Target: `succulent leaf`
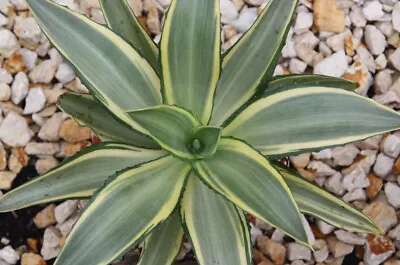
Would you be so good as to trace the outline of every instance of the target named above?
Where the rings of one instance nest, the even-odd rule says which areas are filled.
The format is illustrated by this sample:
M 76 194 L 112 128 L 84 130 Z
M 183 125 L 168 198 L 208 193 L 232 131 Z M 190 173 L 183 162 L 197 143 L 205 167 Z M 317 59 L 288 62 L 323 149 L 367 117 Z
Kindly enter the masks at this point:
M 167 154 L 165 151 L 158 150 L 158 151 L 138 148 L 123 144 L 109 143 L 103 143 L 89 147 L 72 157 L 66 160 L 54 169 L 0 197 L 0 212 L 6 212 L 20 209 L 39 204 L 66 199 L 90 197 L 104 182 L 107 178 L 116 172 L 125 168 L 134 166 L 138 164 L 156 159 Z
M 167 220 L 161 224 L 158 228 L 153 230 L 150 235 L 146 238 L 139 263 L 137 265 L 170 265 L 174 263 L 175 258 L 178 254 L 181 248 L 184 234 L 183 228 L 181 224 L 180 215 L 176 212 Z
M 216 127 L 205 127 L 201 127 L 195 128 L 192 132 L 190 137 L 189 144 L 191 144 L 190 148 L 193 149 L 192 154 L 197 158 L 202 158 L 210 156 L 215 153 L 220 137 L 221 133 L 221 129 Z M 194 145 L 197 140 L 199 145 L 197 151 Z
M 382 234 L 382 230 L 368 217 L 349 204 L 331 194 L 301 177 L 298 173 L 284 166 L 277 162 L 273 162 L 272 165 L 278 170 L 285 180 L 291 190 L 296 201 L 302 213 L 309 214 L 326 222 L 334 226 L 354 232 L 367 233 Z
M 158 59 L 158 47 L 153 41 L 144 29 L 130 7 L 128 0 L 122 0 L 118 1 L 112 0 L 100 0 L 101 8 L 108 25 L 111 30 L 119 35 L 132 45 L 137 50 L 144 56 L 157 73 L 160 73 L 160 65 Z
M 200 265 L 217 264 L 242 265 L 251 265 L 251 252 L 250 237 L 247 222 L 242 210 L 236 208 L 236 206 L 203 184 L 193 172 L 190 177 L 182 200 L 181 207 L 182 218 L 189 233 L 195 253 L 197 259 Z
M 309 245 L 307 236 L 299 210 L 289 188 L 281 176 L 260 153 L 241 141 L 228 138 L 221 138 L 217 151 L 211 158 L 195 161 L 194 166 L 196 173 L 205 183 L 244 210 L 249 213 L 276 227 L 298 241 L 304 244 Z
M 215 94 L 213 111 L 210 123 L 213 126 L 219 126 L 254 95 L 260 85 L 264 90 L 266 82 L 271 80 L 276 65 L 292 22 L 292 18 L 295 12 L 298 0 L 271 0 L 264 9 L 261 15 L 249 30 L 229 52 L 227 52 L 223 59 L 221 76 Z
M 165 98 L 165 104 L 174 105 L 190 110 L 205 125 L 207 124 L 211 114 L 215 89 L 220 73 L 220 48 L 221 44 L 220 23 L 220 7 L 219 0 L 172 0 L 164 26 L 160 45 L 163 82 L 163 90 Z
M 132 145 L 152 149 L 160 149 L 160 146 L 153 140 L 149 137 L 135 130 L 123 121 L 114 116 L 101 104 L 96 101 L 89 95 L 79 94 L 70 92 L 65 94 L 59 98 L 57 106 L 65 112 L 71 115 L 80 125 L 90 127 L 102 141 L 113 141 Z
M 223 136 L 233 136 L 244 140 L 266 156 L 280 157 L 303 152 L 319 150 L 365 139 L 372 136 L 399 129 L 400 125 L 400 114 L 370 99 L 345 90 L 326 87 L 303 87 L 281 92 L 259 100 L 252 104 L 235 118 L 223 131 Z
M 88 265 L 109 264 L 125 252 L 167 218 L 175 208 L 181 195 L 182 189 L 190 169 L 189 165 L 171 156 L 167 156 L 145 164 L 119 172 L 114 179 L 99 192 L 81 215 L 67 239 L 65 245 L 54 265 L 72 265 L 83 264 Z M 85 255 L 76 255 L 76 249 L 84 250 Z M 112 242 L 112 244 L 95 244 L 95 242 Z
M 49 0 L 29 0 L 28 2 L 31 10 L 41 28 L 52 43 L 68 61 L 72 64 L 84 83 L 91 91 L 92 95 L 118 117 L 134 127 L 135 126 L 121 109 L 140 109 L 161 104 L 160 81 L 156 73 L 145 59 L 123 39 L 105 27 L 94 22 L 85 16 L 69 10 Z
M 357 88 L 357 83 L 347 80 L 340 78 L 332 77 L 328 76 L 307 74 L 301 75 L 293 75 L 279 76 L 275 78 L 267 85 L 265 90 L 261 96 L 263 98 L 281 92 L 292 89 L 312 87 L 329 87 L 353 91 Z
M 220 128 L 215 128 L 203 127 L 200 132 L 197 139 L 193 138 L 198 131 L 201 124 L 192 114 L 183 109 L 173 106 L 161 105 L 159 106 L 137 111 L 131 111 L 127 114 L 142 128 L 141 132 L 150 136 L 166 150 L 177 156 L 189 159 L 193 159 L 206 155 L 210 155 L 215 151 L 215 147 L 218 141 L 220 134 Z M 199 146 L 192 146 L 194 142 Z

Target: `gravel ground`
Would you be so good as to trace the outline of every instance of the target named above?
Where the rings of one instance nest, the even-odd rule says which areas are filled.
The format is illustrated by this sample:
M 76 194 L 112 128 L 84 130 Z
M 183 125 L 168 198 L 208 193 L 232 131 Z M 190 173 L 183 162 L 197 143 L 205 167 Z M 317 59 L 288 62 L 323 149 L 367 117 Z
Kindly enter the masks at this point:
M 91 131 L 80 126 L 56 108 L 55 103 L 58 97 L 68 91 L 87 93 L 86 89 L 75 76 L 71 68 L 51 45 L 27 10 L 25 0 L 0 0 L 0 194 L 18 186 L 36 175 L 36 171 L 42 174 L 54 167 L 63 159 L 74 154 L 91 144 Z M 354 205 L 372 218 L 387 234 L 383 236 L 357 234 L 335 229 L 325 223 L 309 218 L 310 232 L 314 238 L 314 252 L 292 241 L 281 233 L 257 219 L 251 218 L 251 230 L 254 249 L 254 263 L 259 265 L 282 264 L 300 265 L 307 264 L 333 264 L 400 265 L 400 131 L 341 147 L 290 157 L 290 161 L 300 174 Z M 354 80 L 359 83 L 357 93 L 371 97 L 380 103 L 400 110 L 400 0 L 300 0 L 296 18 L 275 73 L 276 75 L 310 73 L 322 74 Z M 67 201 L 62 203 L 41 206 L 9 214 L 0 214 L 0 265 L 20 264 L 35 265 L 52 264 L 81 209 L 85 207 L 86 201 Z M 224 52 L 238 40 L 256 19 L 267 0 L 221 0 L 223 47 Z M 163 16 L 171 0 L 130 0 L 133 9 L 155 41 L 159 41 Z M 104 23 L 98 2 L 94 0 L 56 0 L 70 8 L 86 14 L 99 23 Z M 185 260 L 183 264 L 194 264 L 190 251 L 190 245 L 185 243 L 178 259 Z M 116 260 L 116 264 L 134 264 L 140 250 L 132 250 L 124 262 Z

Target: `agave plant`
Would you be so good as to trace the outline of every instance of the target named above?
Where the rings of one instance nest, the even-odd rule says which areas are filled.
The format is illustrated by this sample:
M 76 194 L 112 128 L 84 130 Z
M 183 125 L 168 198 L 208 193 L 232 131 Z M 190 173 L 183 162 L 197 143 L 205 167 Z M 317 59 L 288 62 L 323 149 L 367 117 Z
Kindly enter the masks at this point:
M 82 125 L 90 127 L 101 139 L 103 143 L 88 148 L 69 159 L 53 170 L 0 198 L 0 213 L 52 201 L 92 197 L 91 202 L 76 223 L 57 260 L 56 265 L 92 265 L 107 264 L 121 256 L 129 249 L 144 240 L 144 248 L 139 265 L 171 264 L 180 249 L 184 234 L 189 237 L 199 263 L 203 265 L 220 264 L 251 265 L 251 250 L 246 212 L 277 228 L 302 244 L 310 246 L 302 214 L 308 214 L 340 228 L 363 233 L 381 233 L 380 229 L 367 217 L 346 203 L 307 181 L 295 172 L 277 163 L 276 159 L 312 150 L 318 150 L 360 140 L 400 128 L 399 114 L 353 92 L 357 84 L 336 78 L 312 75 L 272 77 L 297 5 L 297 0 L 270 0 L 258 19 L 234 47 L 221 56 L 220 12 L 218 0 L 172 0 L 164 25 L 161 42 L 158 47 L 145 32 L 129 7 L 127 0 L 100 0 L 107 23 L 105 27 L 48 0 L 28 0 L 31 10 L 45 34 L 74 68 L 81 79 L 91 92 L 91 96 L 71 93 L 64 95 L 58 103 L 61 109 L 70 114 Z

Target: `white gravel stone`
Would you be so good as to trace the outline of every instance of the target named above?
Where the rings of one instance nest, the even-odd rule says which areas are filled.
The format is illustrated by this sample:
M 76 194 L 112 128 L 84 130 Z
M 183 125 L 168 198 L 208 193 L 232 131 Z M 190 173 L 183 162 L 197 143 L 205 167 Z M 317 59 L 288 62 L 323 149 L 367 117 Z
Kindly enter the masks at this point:
M 22 147 L 26 145 L 30 140 L 33 135 L 33 133 L 30 129 L 25 119 L 19 115 L 13 112 L 9 112 L 0 125 L 0 139 L 5 143 L 10 146 L 15 147 Z
M 17 17 L 15 21 L 14 31 L 15 33 L 20 39 L 25 40 L 32 44 L 38 44 L 41 38 L 42 33 L 39 26 L 36 22 L 36 20 L 32 17 Z
M 13 182 L 16 177 L 16 175 L 14 172 L 6 171 L 0 171 L 0 189 L 3 190 L 7 190 L 11 189 L 12 185 Z
M 385 185 L 385 190 L 384 188 L 385 194 L 390 204 L 395 208 L 400 208 L 400 189 L 399 185 L 389 182 Z
M 275 229 L 271 236 L 271 240 L 281 243 L 283 242 L 285 235 L 283 232 L 278 229 Z
M 377 73 L 375 77 L 374 83 L 375 93 L 379 94 L 383 94 L 387 92 L 392 85 L 392 75 L 393 71 L 389 69 L 385 69 Z
M 311 251 L 308 247 L 298 243 L 292 242 L 294 243 L 291 243 L 287 244 L 287 257 L 290 261 L 299 260 L 304 260 L 308 261 L 311 260 Z
M 42 57 L 46 56 L 48 52 L 51 47 L 51 43 L 47 40 L 45 41 L 38 46 L 39 47 L 35 49 L 37 50 L 35 50 L 38 55 Z
M 400 152 L 400 138 L 397 136 L 393 134 L 391 134 L 384 139 L 383 146 L 383 152 L 387 155 L 393 158 L 397 158 L 399 156 Z
M 301 44 L 313 49 L 318 45 L 320 41 L 311 31 L 308 31 L 304 33 L 299 35 L 294 36 L 293 39 L 296 44 Z
M 332 149 L 332 157 L 335 165 L 343 166 L 347 166 L 352 164 L 354 160 L 357 156 L 359 152 L 359 149 L 354 145 L 352 144 L 348 144 L 343 147 L 339 147 L 335 148 Z
M 400 32 L 400 2 L 398 2 L 394 7 L 392 13 L 392 21 L 394 29 L 398 32 Z
M 380 95 L 375 95 L 373 98 L 374 100 L 383 105 L 385 105 L 391 107 L 396 106 L 399 102 L 400 104 L 400 97 L 393 91 L 388 91 L 384 94 Z
M 0 13 L 0 26 L 4 26 L 8 24 L 8 22 L 9 22 L 7 17 L 6 17 Z
M 294 29 L 296 34 L 300 34 L 305 32 L 309 30 L 313 24 L 313 14 L 308 12 L 301 12 L 297 14 L 295 22 Z
M 0 29 L 0 55 L 2 55 L 7 58 L 20 48 L 20 45 L 16 37 L 10 30 L 4 29 Z
M 56 207 L 54 211 L 55 217 L 57 221 L 57 223 L 61 224 L 70 217 L 72 213 L 74 213 L 77 209 L 78 205 L 78 201 L 76 200 L 67 200 Z
M 293 74 L 300 74 L 304 73 L 307 67 L 307 64 L 304 62 L 296 58 L 292 58 L 290 61 L 289 66 L 289 71 Z
M 387 45 L 386 39 L 385 37 L 375 26 L 371 25 L 367 25 L 365 29 L 365 40 L 368 48 L 370 52 L 374 55 L 378 55 L 384 52 L 385 49 Z
M 382 135 L 378 135 L 369 138 L 363 141 L 355 143 L 355 144 L 358 148 L 363 149 L 377 150 L 379 147 L 380 142 L 382 138 Z
M 7 72 L 7 70 L 3 68 L 0 68 L 0 83 L 2 83 L 11 84 L 13 80 L 13 78 L 11 74 Z
M 297 54 L 295 46 L 295 42 L 289 39 L 288 39 L 285 45 L 282 50 L 282 56 L 285 58 L 293 58 L 297 56 Z
M 51 60 L 45 60 L 38 65 L 30 72 L 29 76 L 32 82 L 35 83 L 45 83 L 47 84 L 51 82 L 54 77 L 55 73 L 57 69 L 57 65 L 55 61 Z
M 68 236 L 72 229 L 79 216 L 79 211 L 75 211 L 63 224 L 59 225 L 58 226 L 59 230 L 60 230 L 62 235 L 64 236 Z M 257 237 L 261 234 L 258 234 L 254 236 Z M 262 234 L 261 230 L 258 229 L 257 234 L 258 232 L 258 230 Z M 253 233 L 254 233 L 253 231 L 252 235 L 253 237 Z M 254 228 L 253 226 L 252 229 Z
M 342 257 L 349 254 L 353 251 L 354 247 L 355 246 L 344 243 L 340 241 L 335 237 L 334 236 L 330 236 L 327 240 L 329 250 L 333 255 L 335 258 Z
M 70 82 L 75 79 L 75 74 L 73 70 L 70 65 L 66 63 L 63 63 L 58 66 L 58 69 L 55 75 L 55 76 L 59 82 L 60 81 L 62 84 L 66 84 Z
M 332 55 L 332 50 L 330 48 L 325 42 L 321 41 L 319 44 L 318 48 L 319 52 L 323 54 L 326 58 L 327 57 Z
M 15 77 L 14 81 L 11 87 L 12 89 L 12 96 L 11 98 L 13 103 L 17 105 L 26 97 L 28 93 L 29 81 L 27 75 L 23 72 L 19 72 Z
M 28 6 L 26 0 L 10 0 L 10 3 L 15 7 L 16 7 L 17 10 L 27 10 L 28 8 Z
M 361 7 L 357 5 L 355 5 L 351 10 L 350 14 L 349 14 L 352 24 L 356 27 L 360 27 L 358 28 L 365 27 L 365 26 L 367 22 L 365 18 Z
M 351 173 L 350 173 L 344 176 L 343 181 L 342 187 L 349 191 L 352 191 L 359 188 L 364 188 L 369 186 L 370 182 L 363 170 L 360 166 L 356 166 Z
M 56 141 L 60 139 L 58 132 L 61 125 L 63 121 L 67 118 L 68 118 L 68 115 L 61 112 L 54 114 L 51 118 L 46 121 L 40 130 L 38 134 L 39 138 L 46 141 Z
M 54 1 L 61 5 L 66 6 L 71 9 L 76 11 L 79 10 L 79 2 L 75 0 L 56 0 Z
M 258 16 L 257 12 L 257 8 L 252 8 L 244 7 L 240 13 L 238 19 L 234 21 L 233 20 L 230 24 L 233 28 L 239 32 L 243 33 L 247 31 L 255 21 L 256 20 Z
M 60 147 L 59 143 L 43 143 L 31 142 L 27 144 L 25 148 L 25 152 L 29 155 L 35 155 L 40 156 L 53 155 L 59 152 L 60 151 Z
M 41 251 L 41 254 L 45 260 L 48 260 L 57 257 L 61 249 L 59 245 L 60 239 L 62 235 L 61 234 L 54 226 L 50 226 L 45 229 L 45 230 L 43 238 L 43 243 Z
M 393 239 L 397 241 L 399 241 L 400 239 L 400 224 L 395 227 L 397 228 L 395 228 L 390 231 L 389 230 L 388 236 Z
M 367 197 L 365 190 L 361 188 L 357 188 L 359 189 L 356 189 L 347 193 L 343 196 L 343 200 L 347 202 L 357 201 L 359 200 L 364 201 L 368 198 Z
M 262 229 L 256 228 L 258 227 L 251 226 L 250 232 L 251 236 L 252 247 L 253 246 L 257 243 L 256 242 L 257 238 L 261 235 L 263 234 L 261 230 Z M 68 222 L 67 220 L 64 224 Z
M 392 244 L 392 242 L 388 241 L 388 239 L 382 236 L 376 235 L 371 235 L 374 239 L 371 243 L 369 239 L 365 247 L 364 261 L 365 265 L 376 265 L 380 264 L 390 257 L 394 252 L 395 250 Z M 379 252 L 378 253 L 374 253 L 375 248 L 377 248 Z M 377 246 L 377 247 L 373 248 L 372 246 Z
M 394 159 L 385 155 L 386 154 L 380 153 L 377 157 L 376 162 L 373 168 L 374 173 L 378 176 L 382 178 L 386 178 L 391 171 L 394 164 Z
M 311 170 L 315 173 L 317 177 L 325 177 L 333 175 L 337 172 L 336 171 L 326 164 L 320 161 L 311 161 L 307 167 L 307 169 Z
M 64 62 L 63 58 L 59 52 L 58 52 L 54 47 L 50 49 L 48 53 L 50 57 L 50 59 L 56 62 L 57 66 L 58 66 Z
M 330 37 L 326 40 L 326 44 L 335 52 L 336 52 L 340 51 L 344 49 L 344 36 L 346 36 L 342 33 L 338 34 L 336 34 Z
M 335 234 L 338 239 L 343 242 L 352 245 L 364 245 L 366 241 L 367 240 L 363 237 L 359 236 L 354 233 L 349 232 L 344 230 L 339 230 L 335 231 Z
M 25 115 L 39 112 L 40 111 L 44 108 L 46 101 L 46 97 L 41 87 L 37 87 L 29 90 L 28 94 L 26 98 L 26 103 L 23 114 Z
M 335 228 L 332 226 L 328 224 L 323 221 L 319 220 L 317 220 L 316 223 L 318 228 L 321 233 L 325 235 L 329 234 L 334 231 Z
M 0 0 L 0 10 L 3 14 L 7 14 L 7 11 L 9 7 L 12 7 L 11 2 L 10 4 L 9 0 Z
M 379 20 L 384 16 L 383 7 L 381 3 L 377 0 L 375 0 L 366 3 L 362 10 L 363 12 L 364 17 L 369 21 L 374 21 Z
M 11 97 L 11 89 L 9 85 L 5 83 L 0 83 L 0 101 L 8 101 Z
M 312 153 L 313 157 L 317 160 L 321 160 L 328 159 L 332 158 L 332 153 L 331 149 L 326 149 L 322 150 L 318 152 L 314 152 Z
M 324 187 L 329 191 L 339 196 L 343 196 L 345 192 L 345 190 L 342 184 L 343 178 L 342 174 L 339 172 L 337 172 L 337 173 L 329 177 L 324 183 Z
M 239 13 L 235 5 L 229 0 L 222 0 L 220 1 L 221 13 L 221 22 L 225 24 L 230 24 L 228 23 L 237 19 L 239 15 Z
M 312 49 L 307 46 L 303 45 L 299 44 L 301 45 L 295 45 L 295 50 L 297 55 L 302 61 L 306 63 L 310 66 L 312 66 L 314 65 L 315 57 L 316 57 L 318 53 Z
M 331 76 L 336 77 L 341 77 L 345 72 L 348 68 L 345 52 L 343 50 L 336 53 L 335 53 L 331 56 L 326 58 L 322 61 L 315 65 L 314 70 L 314 74 L 319 74 Z
M 357 53 L 354 57 L 354 60 L 357 61 L 361 61 L 362 64 L 368 68 L 368 69 L 371 73 L 375 73 L 376 71 L 376 67 L 374 58 L 370 52 L 364 47 L 362 46 L 360 46 L 356 49 Z
M 396 51 L 392 53 L 389 57 L 389 59 L 393 66 L 398 70 L 400 70 L 400 48 L 399 48 L 395 50 Z
M 386 37 L 390 37 L 394 33 L 393 24 L 390 22 L 378 22 L 375 24 L 381 33 L 382 32 Z
M 16 264 L 19 260 L 20 258 L 18 253 L 10 246 L 7 246 L 0 250 L 0 259 L 1 259 L 10 264 Z
M 37 53 L 34 52 L 28 49 L 24 48 L 23 48 L 19 50 L 19 52 L 23 58 L 25 67 L 29 70 L 32 70 L 36 65 L 38 57 Z
M 386 57 L 384 53 L 381 54 L 377 56 L 379 57 L 376 57 L 375 61 L 376 69 L 379 70 L 385 69 L 387 66 L 387 61 Z
M 318 239 L 315 244 L 314 247 L 314 253 L 313 253 L 315 261 L 321 263 L 325 261 L 328 257 L 329 256 L 329 252 L 328 247 L 326 241 L 322 239 Z

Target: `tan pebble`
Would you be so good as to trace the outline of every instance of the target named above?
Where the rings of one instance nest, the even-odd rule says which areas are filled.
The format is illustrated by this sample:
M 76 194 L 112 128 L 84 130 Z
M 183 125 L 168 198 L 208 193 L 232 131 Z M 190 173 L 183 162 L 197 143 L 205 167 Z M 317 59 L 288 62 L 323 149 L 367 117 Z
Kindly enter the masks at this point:
M 53 157 L 51 156 L 50 156 L 38 160 L 35 165 L 35 167 L 37 171 L 39 174 L 43 174 L 56 167 L 59 163 L 59 161 Z
M 7 164 L 7 154 L 2 144 L 0 142 L 0 170 L 4 170 L 6 168 Z
M 392 169 L 392 173 L 396 175 L 399 175 L 400 173 L 400 155 L 395 161 L 394 165 Z
M 19 41 L 21 45 L 25 48 L 26 48 L 30 50 L 35 50 L 41 45 L 37 43 L 38 44 L 33 44 L 26 40 L 20 39 Z
M 56 206 L 55 204 L 51 204 L 37 214 L 33 220 L 37 228 L 42 229 L 47 227 L 56 223 L 55 215 L 54 214 L 54 210 Z
M 30 249 L 35 252 L 38 252 L 38 243 L 39 243 L 37 239 L 32 238 L 28 238 L 27 240 L 27 244 L 29 248 Z
M 281 265 L 284 263 L 286 254 L 286 249 L 283 245 L 272 240 L 265 236 L 262 235 L 257 238 L 257 245 L 261 252 L 268 257 L 277 265 Z
M 59 132 L 59 136 L 63 139 L 70 143 L 77 143 L 82 141 L 91 139 L 91 132 L 90 128 L 81 126 L 75 121 L 71 119 L 69 120 L 64 121 L 60 128 Z
M 314 0 L 314 5 L 313 9 L 314 15 L 314 23 L 319 31 L 326 31 L 339 33 L 344 32 L 345 28 L 345 15 L 343 11 L 337 6 L 336 0 Z
M 369 199 L 374 199 L 377 195 L 378 193 L 381 189 L 383 185 L 383 182 L 381 178 L 376 177 L 374 173 L 370 173 L 368 176 L 369 182 L 370 180 L 370 185 L 366 188 L 366 192 Z
M 63 247 L 65 243 L 66 237 L 67 236 L 62 236 L 59 241 L 60 248 L 61 247 Z
M 82 141 L 84 142 L 81 142 L 73 144 L 68 144 L 63 151 L 63 153 L 67 156 L 71 156 L 77 153 L 82 150 L 89 145 L 90 145 L 90 142 L 86 141 Z
M 4 63 L 4 66 L 3 66 L 9 73 L 14 74 L 18 73 L 19 72 L 23 72 L 25 69 L 24 61 L 22 55 L 18 52 L 16 52 L 10 56 Z
M 22 256 L 21 261 L 21 265 L 47 265 L 46 261 L 40 255 L 32 253 L 24 253 Z
M 300 175 L 307 179 L 311 181 L 314 181 L 316 179 L 316 175 L 315 173 L 308 170 L 302 168 L 298 168 L 297 170 Z
M 257 264 L 258 264 L 267 259 L 260 251 L 254 248 L 253 248 L 252 252 L 253 252 L 252 258 L 254 263 Z

